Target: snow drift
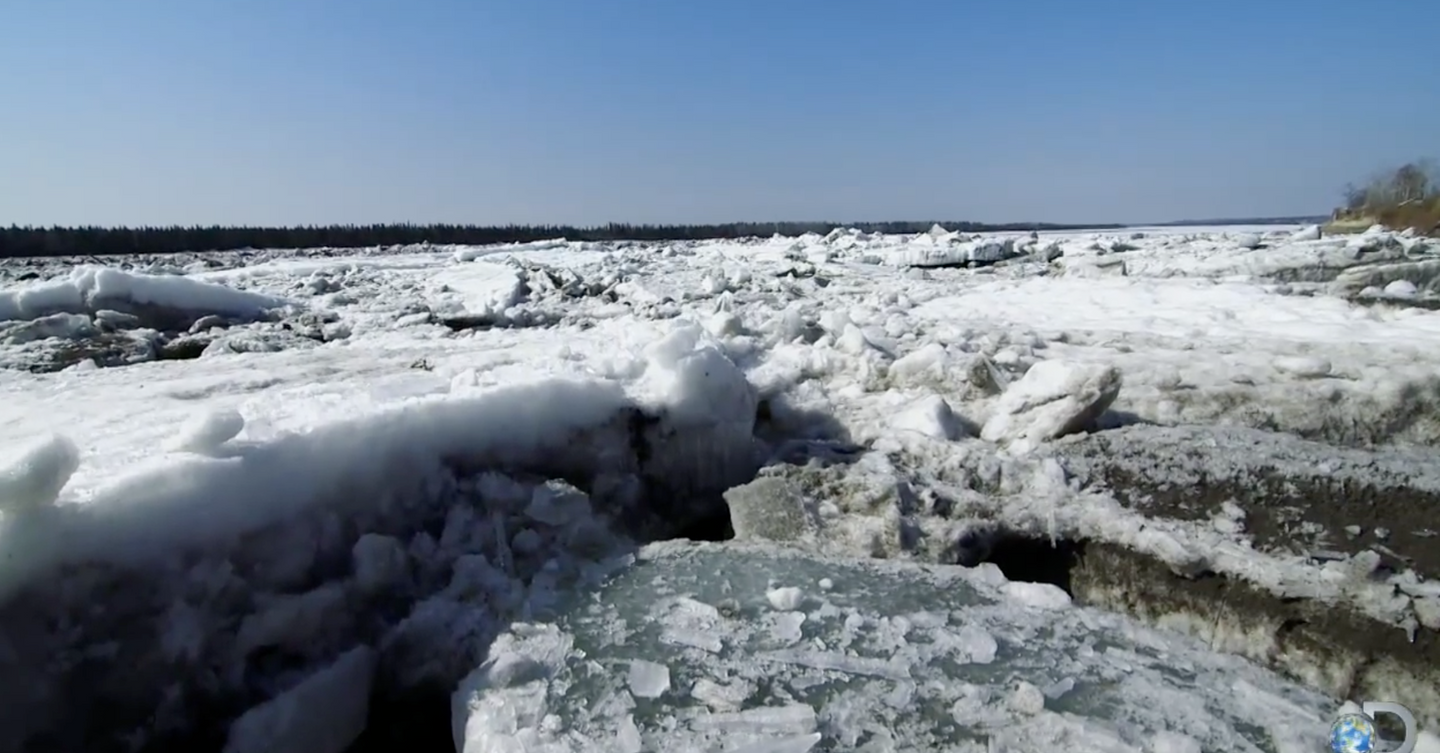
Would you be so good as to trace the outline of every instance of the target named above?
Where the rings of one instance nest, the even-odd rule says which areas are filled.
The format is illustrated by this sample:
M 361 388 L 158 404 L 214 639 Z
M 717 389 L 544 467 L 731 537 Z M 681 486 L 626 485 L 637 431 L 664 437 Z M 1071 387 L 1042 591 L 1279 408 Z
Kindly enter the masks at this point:
M 450 683 L 450 657 L 467 654 L 473 667 L 486 642 L 431 635 L 416 650 L 403 636 L 458 619 L 494 623 L 533 612 L 558 592 L 554 578 L 617 551 L 630 536 L 674 534 L 729 487 L 752 476 L 764 456 L 751 433 L 757 401 L 752 387 L 695 327 L 682 327 L 650 348 L 647 368 L 631 394 L 617 381 L 563 379 L 478 392 L 474 397 L 421 402 L 265 442 L 242 441 L 243 421 L 233 411 L 204 415 L 182 429 L 173 447 L 190 454 L 116 480 L 77 505 L 56 497 L 81 458 L 70 441 L 58 436 L 24 453 L 4 472 L 0 503 L 0 630 L 8 654 L 47 662 L 108 640 L 116 661 L 0 673 L 0 694 L 16 701 L 0 713 L 0 749 L 60 734 L 66 745 L 109 746 L 103 739 L 132 724 L 145 741 L 191 734 L 200 708 L 217 703 L 236 714 L 255 702 L 293 704 L 289 711 L 255 706 L 234 726 L 228 750 L 307 749 L 316 739 L 335 752 L 349 742 L 302 726 L 277 743 L 272 716 L 293 717 L 293 705 L 322 703 L 308 683 L 401 670 L 411 685 L 438 671 Z M 423 605 L 404 623 L 389 623 L 390 649 L 382 649 L 380 670 L 352 653 L 368 633 L 346 616 L 358 603 L 377 598 L 422 600 L 447 588 L 455 600 L 477 588 L 497 591 L 489 607 L 426 617 Z M 279 646 L 318 674 L 294 687 L 295 673 L 248 669 L 258 650 Z M 111 709 L 69 733 L 51 725 L 94 702 Z M 35 620 L 78 620 L 73 633 L 33 632 Z M 89 614 L 100 583 L 105 584 L 109 616 Z M 125 615 L 160 621 L 161 641 Z M 363 704 L 330 721 L 351 730 Z M 217 625 L 239 620 L 239 631 L 222 639 L 213 632 Z M 395 658 L 417 650 L 435 657 L 418 665 Z M 424 533 L 431 520 L 443 523 L 438 541 Z M 207 682 L 204 666 L 229 667 Z M 87 676 L 83 699 L 70 683 Z M 537 577 L 543 594 L 527 591 Z
M 31 320 L 55 313 L 92 313 L 104 309 L 125 310 L 145 306 L 200 315 L 215 314 L 245 318 L 259 318 L 266 310 L 283 307 L 287 303 L 279 298 L 235 289 L 182 276 L 141 274 L 97 266 L 83 266 L 73 270 L 67 279 L 49 281 L 16 290 L 0 291 L 0 320 Z

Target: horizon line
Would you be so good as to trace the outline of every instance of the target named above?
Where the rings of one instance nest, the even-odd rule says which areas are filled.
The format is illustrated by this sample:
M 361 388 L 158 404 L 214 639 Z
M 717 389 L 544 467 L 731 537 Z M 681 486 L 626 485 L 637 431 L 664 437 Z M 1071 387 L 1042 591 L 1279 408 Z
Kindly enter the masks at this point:
M 847 221 L 792 219 L 784 220 L 738 220 L 703 222 L 655 222 L 613 221 L 585 224 L 550 222 L 481 223 L 448 221 L 421 222 L 411 221 L 341 222 L 299 224 L 189 223 L 117 225 L 65 224 L 36 225 L 13 222 L 0 226 L 4 230 L 20 229 L 29 231 L 95 229 L 105 231 L 186 228 L 215 228 L 245 230 L 286 230 L 311 228 L 374 227 L 449 227 L 483 229 L 524 228 L 547 228 L 585 230 L 600 230 L 610 227 L 689 228 L 714 228 L 737 225 L 816 225 L 845 228 L 891 224 L 914 225 L 967 225 L 998 228 L 1049 227 L 1069 229 L 1220 225 L 1227 224 L 1284 224 L 1289 221 L 1322 221 L 1331 217 L 1330 213 L 1298 215 L 1263 215 L 1243 217 L 1187 218 L 1175 220 L 1120 222 L 1081 221 L 1077 222 L 1024 220 L 1020 221 L 1002 221 L 918 219 L 851 220 Z

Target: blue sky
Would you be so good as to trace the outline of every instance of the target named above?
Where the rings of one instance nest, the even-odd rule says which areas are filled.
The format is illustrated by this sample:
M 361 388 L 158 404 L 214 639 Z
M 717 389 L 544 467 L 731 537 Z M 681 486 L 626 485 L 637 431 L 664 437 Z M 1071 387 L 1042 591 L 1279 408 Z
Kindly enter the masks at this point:
M 286 0 L 0 0 L 0 224 L 277 224 L 386 221 L 504 223 L 692 222 L 797 219 L 971 219 L 985 221 L 1133 221 L 1327 212 L 1346 182 L 1415 157 L 1440 154 L 1440 3 L 1423 0 L 1207 0 Z

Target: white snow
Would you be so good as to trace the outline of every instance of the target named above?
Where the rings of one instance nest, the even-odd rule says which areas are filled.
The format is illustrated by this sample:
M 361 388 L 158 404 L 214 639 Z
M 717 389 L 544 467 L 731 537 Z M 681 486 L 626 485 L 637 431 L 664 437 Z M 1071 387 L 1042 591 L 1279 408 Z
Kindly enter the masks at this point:
M 53 434 L 19 447 L 19 452 L 14 452 L 14 448 L 6 448 L 14 457 L 0 466 L 0 512 L 7 516 L 17 516 L 54 504 L 63 489 L 80 465 L 79 451 L 71 440 L 61 435 Z
M 494 263 L 477 262 L 446 269 L 435 275 L 430 283 L 436 291 L 436 297 L 442 301 L 449 295 L 468 313 L 498 315 L 521 301 L 524 295 L 523 280 L 515 268 Z
M 1119 415 L 1161 424 L 1212 423 L 1260 427 L 1352 443 L 1403 442 L 1440 446 L 1440 314 L 1403 305 L 1422 292 L 1406 280 L 1384 282 L 1385 306 L 1356 306 L 1304 271 L 1377 258 L 1430 258 L 1425 241 L 1374 231 L 1355 241 L 1322 238 L 1317 227 L 1136 229 L 1140 232 L 961 237 L 940 229 L 913 237 L 839 231 L 824 237 L 616 246 L 555 241 L 497 247 L 374 252 L 169 275 L 86 266 L 1 294 L 0 365 L 24 364 L 37 347 L 93 338 L 93 330 L 135 328 L 157 308 L 181 313 L 220 334 L 200 358 L 34 372 L 0 369 L 0 601 L 35 593 L 75 611 L 89 599 L 85 570 L 112 566 L 151 580 L 166 656 L 233 658 L 268 646 L 318 647 L 302 681 L 277 682 L 251 714 L 285 738 L 274 742 L 236 721 L 230 747 L 344 745 L 364 711 L 352 697 L 301 725 L 316 686 L 360 671 L 342 639 L 369 601 L 402 590 L 420 601 L 374 650 L 381 654 L 452 639 L 455 656 L 415 659 L 416 673 L 457 662 L 457 742 L 499 733 L 535 743 L 555 711 L 526 668 L 482 664 L 491 621 L 554 619 L 566 609 L 563 582 L 593 582 L 620 547 L 595 510 L 619 508 L 642 487 L 630 423 L 638 410 L 653 416 L 645 470 L 684 491 L 687 484 L 722 490 L 746 481 L 767 457 L 860 454 L 835 486 L 790 489 L 785 511 L 735 519 L 743 538 L 803 539 L 820 518 L 857 555 L 896 535 L 894 467 L 908 463 L 916 478 L 987 478 L 1011 500 L 1000 516 L 1018 525 L 1063 528 L 1251 580 L 1328 597 L 1394 588 L 1338 582 L 1333 569 L 1249 547 L 1243 527 L 1148 521 L 1102 493 L 1071 489 L 1059 467 L 1031 452 Z M 817 609 L 851 587 L 834 573 L 762 588 L 773 640 L 753 661 L 802 677 L 836 672 L 885 678 L 898 694 L 918 683 L 908 665 L 811 644 Z M 775 728 L 742 750 L 807 750 L 820 738 L 797 704 L 751 719 L 739 676 L 689 681 L 655 656 L 627 660 L 633 697 L 688 691 L 710 710 L 685 729 Z M 673 611 L 654 636 L 668 651 L 729 662 L 740 644 L 716 627 L 728 619 L 707 602 L 666 602 Z M 1063 676 L 1020 689 L 988 685 L 984 702 L 957 695 L 945 707 L 998 710 L 1006 693 L 1042 727 L 1016 726 L 1014 740 L 1058 739 L 1064 724 L 1033 701 Z M 1163 708 L 1128 689 L 1120 700 L 1137 715 L 1173 713 L 1177 729 L 1124 744 L 1187 752 L 1206 736 L 1183 710 L 1190 691 L 1174 690 Z M 1012 582 L 994 590 L 1013 620 L 1085 620 L 1058 588 Z M 999 622 L 986 629 L 946 628 L 954 652 L 981 667 L 995 661 Z M 625 708 L 596 750 L 635 750 L 654 733 L 638 710 Z M 569 638 L 536 627 L 537 666 L 558 667 Z M 20 706 L 0 713 L 0 730 L 46 723 Z M 0 620 L 0 664 L 25 656 Z M 513 681 L 522 695 L 492 706 L 484 689 Z M 440 322 L 449 316 L 494 317 L 484 326 L 454 331 Z M 457 499 L 437 512 L 443 532 L 421 533 L 436 500 Z M 1377 595 L 1366 609 L 1393 619 L 1396 607 Z M 1433 621 L 1433 602 L 1420 597 L 1412 611 Z
M 279 297 L 243 291 L 182 276 L 141 274 L 97 266 L 83 266 L 73 270 L 67 279 L 50 281 L 17 290 L 0 291 L 0 320 L 34 319 L 56 312 L 94 311 L 107 302 L 156 305 L 180 310 L 247 317 L 257 317 L 266 310 L 285 306 L 285 300 Z
M 171 446 L 175 450 L 202 453 L 212 451 L 239 435 L 244 428 L 244 417 L 232 408 L 197 414 L 188 423 L 180 429 Z

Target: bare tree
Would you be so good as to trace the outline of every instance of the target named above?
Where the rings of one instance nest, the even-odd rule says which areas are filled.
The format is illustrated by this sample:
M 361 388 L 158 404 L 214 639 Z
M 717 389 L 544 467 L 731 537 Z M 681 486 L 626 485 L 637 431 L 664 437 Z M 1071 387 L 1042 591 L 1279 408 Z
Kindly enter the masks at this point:
M 1343 192 L 1346 209 L 1351 211 L 1372 210 L 1387 207 L 1402 206 L 1432 198 L 1440 191 L 1440 174 L 1433 160 L 1423 159 L 1410 162 L 1392 170 L 1380 171 L 1362 186 L 1348 183 Z
M 1357 186 L 1354 182 L 1346 185 L 1343 192 L 1344 200 L 1344 209 L 1352 211 L 1356 211 L 1362 209 L 1366 206 L 1369 196 L 1369 186 Z
M 1397 169 L 1391 180 L 1394 196 L 1398 204 L 1406 204 L 1423 199 L 1427 196 L 1429 188 L 1429 177 L 1421 166 L 1416 163 L 1409 163 Z

